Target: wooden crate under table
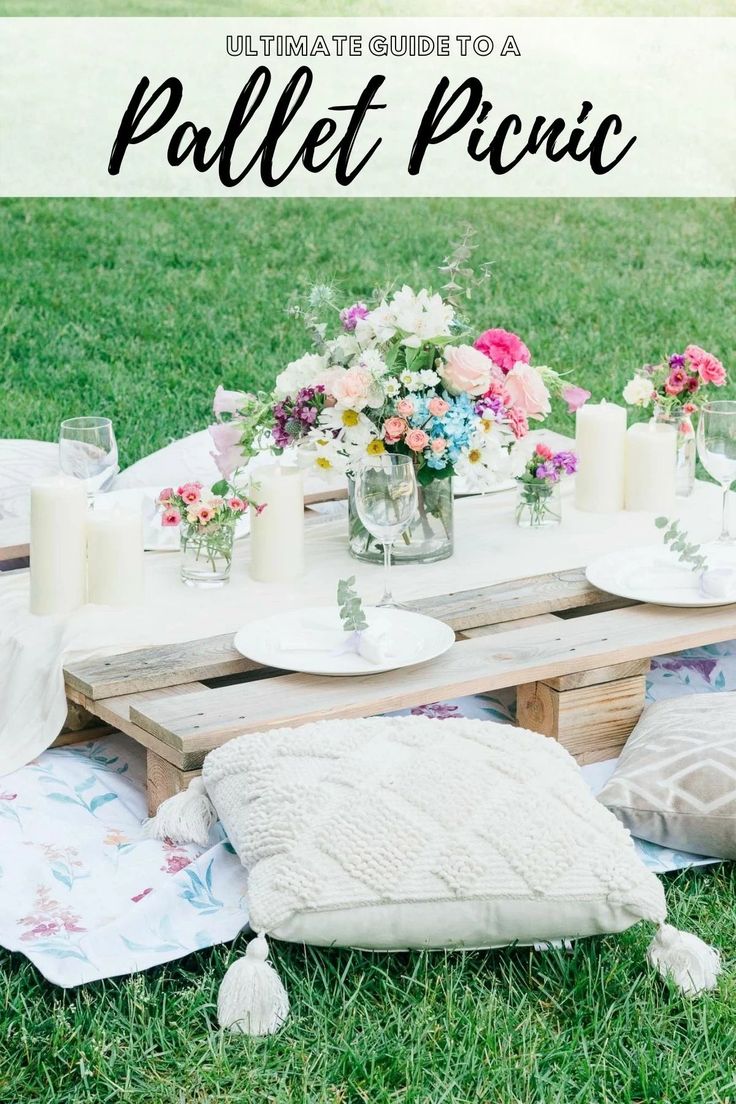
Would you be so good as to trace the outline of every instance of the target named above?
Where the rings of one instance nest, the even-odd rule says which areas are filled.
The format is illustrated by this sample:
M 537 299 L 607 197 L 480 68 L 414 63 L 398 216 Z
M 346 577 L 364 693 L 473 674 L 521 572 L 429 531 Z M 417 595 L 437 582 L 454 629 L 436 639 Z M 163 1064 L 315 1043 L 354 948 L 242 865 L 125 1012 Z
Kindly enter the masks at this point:
M 439 618 L 456 630 L 457 642 L 448 653 L 429 663 L 392 672 L 348 678 L 317 677 L 262 668 L 234 650 L 231 634 L 170 646 L 145 649 L 68 665 L 64 670 L 69 703 L 88 712 L 90 725 L 110 725 L 128 734 L 147 749 L 149 806 L 153 811 L 162 800 L 184 787 L 200 770 L 205 754 L 237 735 L 325 718 L 368 716 L 449 698 L 517 687 L 519 724 L 559 740 L 582 763 L 610 758 L 618 752 L 637 721 L 644 704 L 645 678 L 651 656 L 736 638 L 736 617 L 733 606 L 691 610 L 638 604 L 612 598 L 588 584 L 581 569 L 530 578 L 409 603 L 412 608 Z

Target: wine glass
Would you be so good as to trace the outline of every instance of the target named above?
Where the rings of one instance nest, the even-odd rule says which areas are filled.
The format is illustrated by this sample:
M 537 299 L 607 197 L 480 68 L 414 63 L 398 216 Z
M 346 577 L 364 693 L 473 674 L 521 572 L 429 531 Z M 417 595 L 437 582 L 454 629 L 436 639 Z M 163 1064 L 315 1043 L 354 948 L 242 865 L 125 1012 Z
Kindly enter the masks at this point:
M 59 444 L 61 470 L 83 481 L 91 502 L 95 493 L 106 489 L 117 471 L 118 449 L 111 421 L 107 418 L 86 416 L 71 418 L 61 422 Z
M 399 454 L 384 454 L 368 465 L 363 466 L 356 474 L 355 501 L 358 515 L 365 528 L 384 546 L 384 593 L 378 605 L 382 607 L 401 608 L 393 599 L 391 588 L 391 555 L 394 542 L 411 524 L 417 508 L 417 489 L 413 459 Z
M 718 542 L 725 544 L 733 544 L 729 531 L 727 513 L 728 493 L 731 485 L 736 477 L 736 401 L 719 400 L 705 403 L 701 406 L 697 434 L 698 454 L 705 470 L 721 485 L 723 497 L 721 533 Z

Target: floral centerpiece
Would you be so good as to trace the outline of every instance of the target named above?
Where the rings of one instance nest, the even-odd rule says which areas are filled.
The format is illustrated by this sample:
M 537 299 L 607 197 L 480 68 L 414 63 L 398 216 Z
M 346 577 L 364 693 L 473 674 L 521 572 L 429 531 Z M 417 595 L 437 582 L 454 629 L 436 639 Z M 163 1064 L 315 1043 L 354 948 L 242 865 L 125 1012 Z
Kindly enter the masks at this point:
M 176 488 L 169 487 L 162 490 L 157 500 L 161 513 L 161 524 L 165 527 L 180 527 L 182 560 L 181 565 L 182 581 L 191 586 L 220 586 L 229 580 L 236 523 L 250 504 L 248 498 L 237 493 L 225 479 L 213 486 L 211 492 L 207 493 L 200 482 L 188 482 Z
M 218 423 L 211 428 L 218 465 L 227 478 L 244 459 L 267 447 L 278 452 L 296 446 L 301 462 L 326 475 L 345 474 L 350 478 L 361 465 L 379 464 L 384 453 L 395 452 L 412 456 L 420 492 L 417 518 L 394 553 L 397 560 L 440 560 L 452 552 L 452 477 L 462 477 L 469 489 L 486 489 L 509 474 L 509 454 L 514 443 L 528 434 L 530 422 L 542 422 L 551 411 L 551 395 L 560 395 L 574 410 L 586 400 L 589 393 L 569 385 L 552 368 L 531 365 L 531 353 L 519 336 L 500 327 L 474 333 L 461 316 L 461 303 L 468 300 L 476 277 L 468 263 L 472 247 L 468 234 L 441 268 L 446 281 L 441 293 L 404 285 L 395 291 L 343 306 L 331 286 L 313 287 L 305 305 L 295 304 L 290 312 L 305 323 L 312 340 L 312 350 L 284 367 L 271 394 L 248 395 L 219 388 L 213 406 Z M 382 553 L 360 523 L 351 502 L 350 549 L 357 557 L 379 561 Z
M 679 495 L 689 495 L 694 487 L 696 454 L 692 417 L 697 409 L 697 398 L 707 386 L 723 387 L 727 382 L 726 370 L 720 360 L 699 346 L 690 343 L 683 352 L 673 354 L 657 364 L 647 365 L 639 369 L 623 389 L 623 398 L 627 404 L 651 410 L 654 421 L 673 425 L 678 431 L 677 490 Z
M 519 491 L 516 514 L 516 523 L 522 527 L 545 527 L 559 524 L 561 520 L 560 485 L 563 476 L 574 474 L 578 467 L 577 455 L 570 451 L 560 451 L 556 453 L 547 445 L 539 442 L 525 464 L 517 480 Z

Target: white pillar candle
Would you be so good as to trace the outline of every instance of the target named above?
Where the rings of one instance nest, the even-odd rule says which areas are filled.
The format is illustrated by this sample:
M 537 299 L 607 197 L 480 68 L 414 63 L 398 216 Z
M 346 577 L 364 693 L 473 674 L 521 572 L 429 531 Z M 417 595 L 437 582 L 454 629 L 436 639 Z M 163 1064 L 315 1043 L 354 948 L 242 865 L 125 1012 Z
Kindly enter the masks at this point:
M 143 602 L 144 550 L 142 512 L 115 508 L 109 510 L 103 509 L 90 512 L 87 523 L 87 559 L 88 601 L 96 604 L 122 607 L 139 605 Z
M 256 580 L 266 582 L 286 582 L 298 578 L 304 572 L 304 498 L 302 474 L 297 467 L 276 465 L 257 468 L 252 474 L 250 494 L 253 503 L 250 520 L 250 575 Z M 254 506 L 264 504 L 264 509 L 259 513 Z
M 33 614 L 67 615 L 85 602 L 85 523 L 88 510 L 86 489 L 82 482 L 72 477 L 60 474 L 31 484 L 30 585 L 30 609 Z
M 675 508 L 676 480 L 677 431 L 674 426 L 652 422 L 632 425 L 627 432 L 626 455 L 625 509 L 632 511 L 649 511 L 666 514 Z
M 627 415 L 625 407 L 603 401 L 599 404 L 586 404 L 576 412 L 576 450 L 578 457 L 578 468 L 575 478 L 575 506 L 582 511 L 601 513 L 615 512 L 624 509 L 625 467 L 625 450 Z

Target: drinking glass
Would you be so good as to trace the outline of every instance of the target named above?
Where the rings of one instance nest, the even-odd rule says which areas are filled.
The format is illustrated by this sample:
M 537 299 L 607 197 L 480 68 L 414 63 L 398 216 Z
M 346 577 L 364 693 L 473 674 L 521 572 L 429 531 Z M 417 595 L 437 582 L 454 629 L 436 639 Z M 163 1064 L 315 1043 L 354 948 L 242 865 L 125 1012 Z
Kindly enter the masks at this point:
M 67 419 L 61 423 L 59 443 L 60 449 L 60 466 L 62 471 L 83 481 L 90 499 L 98 492 L 106 489 L 117 471 L 118 449 L 111 421 L 107 418 L 86 416 Z
M 697 434 L 698 454 L 705 470 L 721 485 L 723 496 L 721 532 L 718 543 L 733 544 L 729 531 L 727 513 L 728 493 L 731 485 L 736 477 L 736 401 L 719 400 L 705 403 L 701 406 Z
M 358 515 L 365 528 L 382 544 L 384 553 L 384 593 L 378 605 L 382 607 L 401 608 L 393 601 L 391 585 L 391 555 L 394 542 L 409 527 L 417 508 L 417 489 L 413 458 L 397 454 L 385 454 L 369 465 L 364 466 L 355 475 L 355 502 Z

